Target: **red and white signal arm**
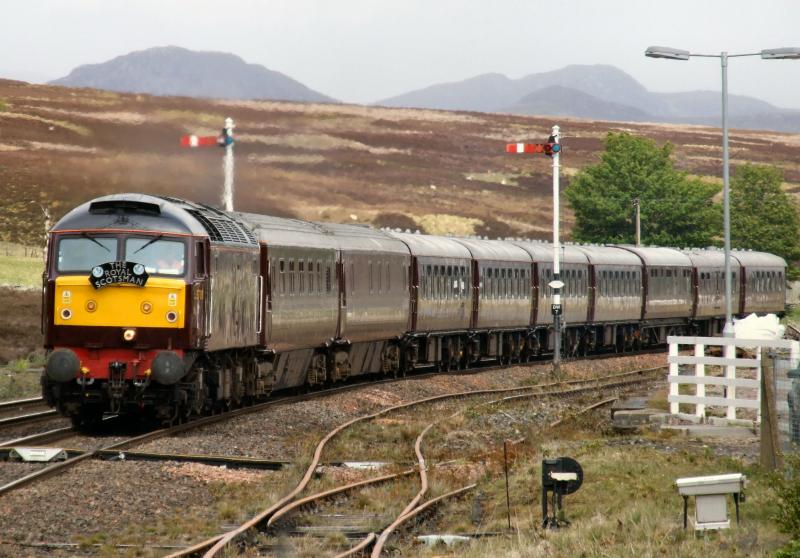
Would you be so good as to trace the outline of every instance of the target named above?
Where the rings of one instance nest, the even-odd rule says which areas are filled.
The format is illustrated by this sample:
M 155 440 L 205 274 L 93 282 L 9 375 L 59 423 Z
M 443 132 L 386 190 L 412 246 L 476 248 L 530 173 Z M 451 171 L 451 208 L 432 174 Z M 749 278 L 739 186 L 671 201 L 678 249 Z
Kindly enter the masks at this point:
M 220 144 L 219 137 L 217 136 L 207 136 L 185 135 L 180 137 L 181 147 L 193 147 L 216 146 Z

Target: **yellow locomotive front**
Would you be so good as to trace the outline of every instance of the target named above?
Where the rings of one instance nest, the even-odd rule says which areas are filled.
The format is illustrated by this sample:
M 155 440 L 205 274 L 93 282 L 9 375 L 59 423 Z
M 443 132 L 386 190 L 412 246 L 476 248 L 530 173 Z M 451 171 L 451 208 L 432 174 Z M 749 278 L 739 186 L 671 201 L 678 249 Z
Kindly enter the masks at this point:
M 139 199 L 112 197 L 80 206 L 59 222 L 51 233 L 45 277 L 43 320 L 46 347 L 49 353 L 42 380 L 44 398 L 77 422 L 96 421 L 104 412 L 151 411 L 161 419 L 171 419 L 176 407 L 174 386 L 186 376 L 196 355 L 193 351 L 201 345 L 202 323 L 192 314 L 204 314 L 202 305 L 204 281 L 202 264 L 204 244 L 181 220 L 181 215 L 163 213 L 160 206 Z

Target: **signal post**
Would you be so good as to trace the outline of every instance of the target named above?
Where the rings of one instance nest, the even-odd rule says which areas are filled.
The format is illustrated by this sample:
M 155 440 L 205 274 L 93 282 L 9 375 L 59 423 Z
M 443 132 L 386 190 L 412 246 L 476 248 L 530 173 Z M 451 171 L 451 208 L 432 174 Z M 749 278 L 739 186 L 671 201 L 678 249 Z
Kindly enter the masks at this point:
M 222 199 L 222 204 L 225 211 L 232 212 L 234 209 L 234 181 L 233 134 L 234 124 L 232 118 L 226 118 L 220 135 L 216 136 L 208 136 L 186 135 L 181 137 L 180 142 L 182 147 L 194 148 L 199 147 L 217 146 L 225 148 L 225 155 L 223 159 L 223 171 L 224 181 Z
M 560 129 L 558 125 L 552 127 L 552 133 L 547 143 L 539 144 L 512 143 L 506 145 L 506 152 L 513 153 L 542 153 L 553 159 L 553 279 L 548 285 L 553 291 L 553 302 L 551 306 L 554 322 L 554 348 L 553 365 L 555 374 L 560 374 L 561 352 L 561 318 L 562 314 L 561 291 L 564 285 L 560 278 L 560 223 L 559 158 L 561 149 L 560 142 Z

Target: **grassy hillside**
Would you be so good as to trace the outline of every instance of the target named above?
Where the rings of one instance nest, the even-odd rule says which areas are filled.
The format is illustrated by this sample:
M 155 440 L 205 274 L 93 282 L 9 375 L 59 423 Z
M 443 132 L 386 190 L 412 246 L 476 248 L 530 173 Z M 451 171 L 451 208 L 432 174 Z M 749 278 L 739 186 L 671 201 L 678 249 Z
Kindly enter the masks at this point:
M 583 166 L 597 161 L 607 131 L 627 131 L 676 144 L 676 163 L 689 172 L 714 179 L 721 173 L 720 135 L 716 129 L 693 126 L 631 124 L 476 113 L 279 102 L 223 101 L 131 95 L 0 80 L 0 196 L 9 201 L 0 211 L 0 239 L 39 243 L 46 208 L 55 220 L 80 201 L 111 192 L 134 191 L 176 195 L 216 205 L 221 183 L 221 151 L 215 148 L 192 150 L 179 148 L 178 137 L 184 133 L 216 134 L 227 115 L 236 119 L 236 206 L 243 210 L 312 219 L 418 229 L 429 232 L 500 236 L 521 235 L 544 238 L 550 234 L 551 161 L 545 157 L 509 155 L 503 151 L 507 140 L 546 140 L 552 124 L 559 123 L 565 136 L 562 167 L 566 182 Z M 800 189 L 799 136 L 768 132 L 734 131 L 731 136 L 732 165 L 747 161 L 777 164 L 785 170 L 788 190 Z M 572 216 L 565 207 L 564 218 L 568 232 Z

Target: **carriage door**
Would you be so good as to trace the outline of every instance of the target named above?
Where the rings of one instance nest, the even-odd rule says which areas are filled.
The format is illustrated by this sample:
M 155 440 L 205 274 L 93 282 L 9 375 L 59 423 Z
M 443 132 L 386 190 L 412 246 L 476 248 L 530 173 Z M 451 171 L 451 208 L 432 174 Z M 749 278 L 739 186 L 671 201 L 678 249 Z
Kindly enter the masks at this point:
M 336 261 L 336 277 L 338 285 L 338 305 L 337 338 L 344 337 L 346 328 L 347 308 L 347 279 L 345 269 L 344 254 L 340 252 Z M 356 277 L 350 277 L 349 280 L 354 281 Z
M 273 270 L 269 259 L 268 249 L 267 245 L 261 244 L 260 251 L 259 314 L 260 319 L 259 326 L 259 345 L 266 346 L 270 337 L 272 326 L 272 273 L 276 270 Z
M 473 298 L 471 323 L 470 325 L 472 329 L 477 328 L 478 320 L 479 301 L 481 296 L 480 287 L 481 277 L 479 271 L 479 264 L 478 260 L 474 259 L 471 261 L 472 273 L 472 283 Z
M 419 268 L 418 259 L 416 256 L 412 256 L 408 275 L 409 287 L 410 310 L 409 319 L 409 331 L 416 331 L 417 327 L 418 306 L 419 286 Z

